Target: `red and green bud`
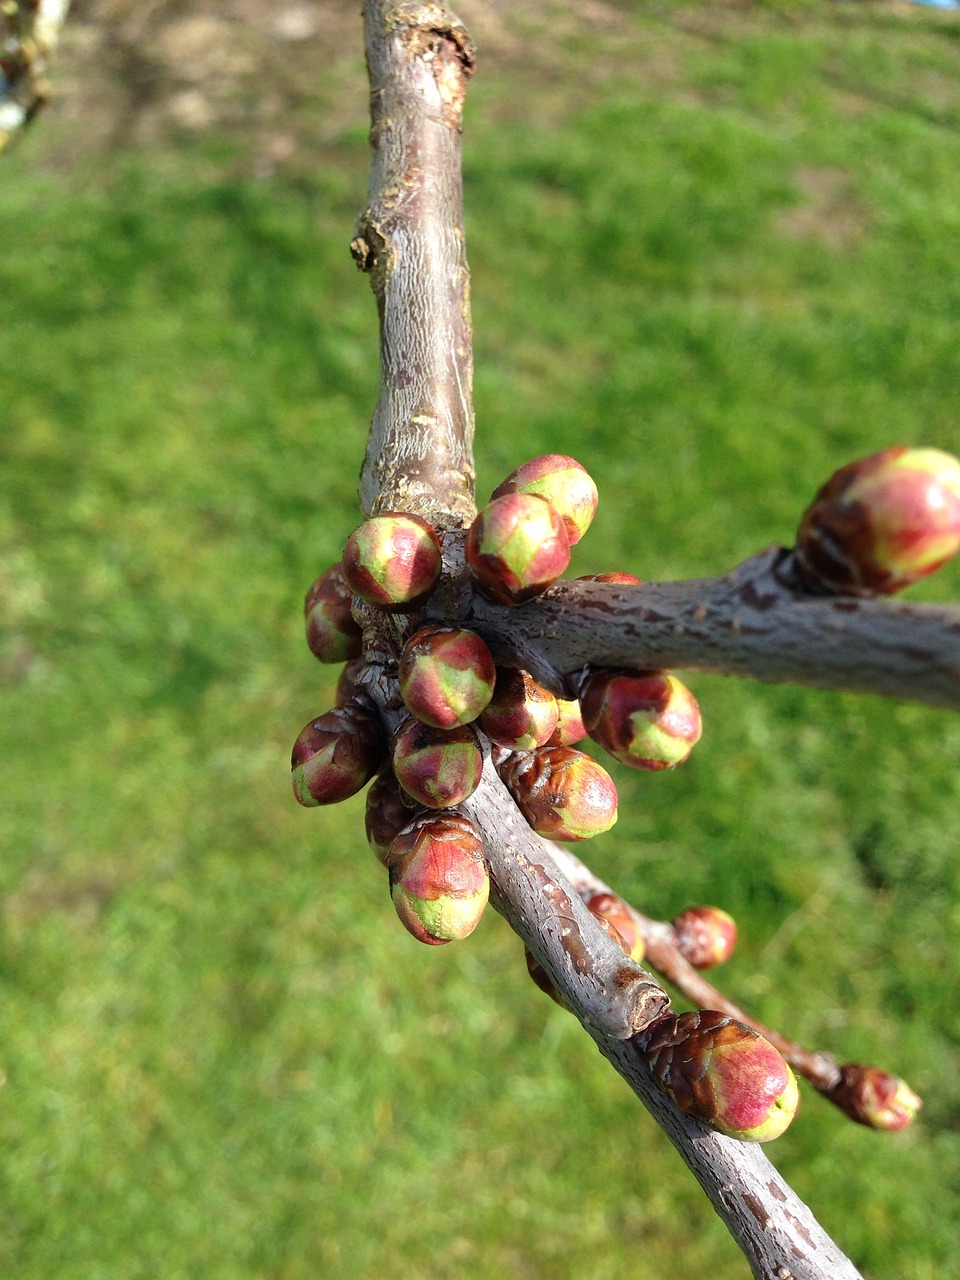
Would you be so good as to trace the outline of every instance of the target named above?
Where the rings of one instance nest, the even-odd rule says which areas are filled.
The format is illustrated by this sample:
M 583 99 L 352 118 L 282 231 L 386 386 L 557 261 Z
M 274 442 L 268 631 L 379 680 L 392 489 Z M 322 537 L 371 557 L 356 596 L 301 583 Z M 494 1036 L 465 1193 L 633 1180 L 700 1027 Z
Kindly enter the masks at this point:
M 400 920 L 414 937 L 428 945 L 440 945 L 469 936 L 479 922 L 488 901 L 489 878 L 483 858 L 483 846 L 476 827 L 463 815 L 431 813 L 414 819 L 395 837 L 388 855 L 391 872 L 391 894 Z
M 407 642 L 400 661 L 398 675 L 401 697 L 408 710 L 420 721 L 436 728 L 446 729 L 473 722 L 492 700 L 496 675 L 494 661 L 485 642 L 476 633 L 451 627 L 431 626 L 420 630 Z
M 508 493 L 492 500 L 478 515 L 469 529 L 466 544 L 467 565 L 481 592 L 493 600 L 506 605 L 519 605 L 541 593 L 561 576 L 569 563 L 570 545 L 563 521 L 554 508 L 542 498 L 531 494 Z
M 585 581 L 623 585 L 641 585 L 643 580 L 636 576 L 625 572 L 613 571 L 592 575 L 583 575 L 577 578 L 576 581 Z
M 294 794 L 301 804 L 311 807 L 339 802 L 359 792 L 377 771 L 384 760 L 384 746 L 376 706 L 366 695 L 360 694 L 345 705 L 327 712 L 306 726 L 296 740 L 291 757 Z
M 810 588 L 826 593 L 863 595 L 894 594 L 934 571 L 960 551 L 960 460 L 937 449 L 895 446 L 840 468 L 819 491 L 801 519 L 794 553 L 800 576 Z
M 756 1031 L 715 1010 L 664 1015 L 637 1039 L 648 1060 L 653 1079 L 684 1113 L 727 1135 L 745 1141 L 767 1142 L 781 1135 L 793 1119 L 800 1100 L 796 1080 L 790 1068 L 778 1051 Z
M 639 964 L 644 959 L 645 945 L 640 927 L 632 915 L 626 903 L 616 895 L 604 892 L 593 895 L 587 902 L 588 909 L 599 920 L 610 928 L 627 956 Z
M 316 580 L 307 592 L 304 607 L 307 643 L 311 651 L 321 662 L 330 663 L 342 662 L 359 657 L 362 649 L 362 633 L 351 612 L 352 595 L 343 575 L 341 565 L 337 564 Z
M 405 798 L 405 794 L 390 769 L 384 769 L 376 778 L 367 792 L 365 816 L 365 827 L 367 839 L 379 861 L 386 867 L 390 867 L 390 848 L 395 838 L 412 820 L 416 813 Z
M 898 1131 L 908 1126 L 922 1105 L 922 1101 L 905 1081 L 878 1068 L 864 1064 L 852 1063 L 841 1066 L 839 1081 L 824 1094 L 850 1118 L 863 1125 L 885 1131 Z
M 588 736 L 583 722 L 579 700 L 557 699 L 558 718 L 556 729 L 544 745 L 551 746 L 574 746 Z
M 526 821 L 540 835 L 562 841 L 583 841 L 608 830 L 616 823 L 618 798 L 615 785 L 604 769 L 588 755 L 566 747 L 544 747 L 535 751 L 511 753 L 498 767 L 498 771 Z
M 436 532 L 426 521 L 415 515 L 391 512 L 371 517 L 353 531 L 347 541 L 342 562 L 343 574 L 350 589 L 369 603 L 393 612 L 410 611 L 420 606 L 432 592 L 440 576 L 442 565 L 441 548 Z
M 493 492 L 494 499 L 510 493 L 534 494 L 547 501 L 562 518 L 570 546 L 575 545 L 589 528 L 597 509 L 598 493 L 596 484 L 581 464 L 568 456 L 551 454 L 535 458 L 523 464 L 508 476 Z
M 361 687 L 358 683 L 358 677 L 366 669 L 367 663 L 363 658 L 356 658 L 346 663 L 338 680 L 335 693 L 335 705 L 340 708 L 362 691 Z
M 402 788 L 417 802 L 431 809 L 451 808 L 463 802 L 479 785 L 483 762 L 479 738 L 472 726 L 459 726 L 450 730 L 439 730 L 411 717 L 404 721 L 394 734 L 391 745 L 391 757 L 394 773 Z
M 537 683 L 527 672 L 513 668 L 499 668 L 496 672 L 496 682 L 491 702 L 478 719 L 480 727 L 494 743 L 510 750 L 528 751 L 545 744 L 552 736 L 558 725 L 558 710 L 557 701 L 552 694 Z
M 706 905 L 689 907 L 673 920 L 678 950 L 691 965 L 698 969 L 706 969 L 725 963 L 734 951 L 737 939 L 737 926 L 732 916 L 717 907 Z
M 695 697 L 672 673 L 660 671 L 638 672 L 599 671 L 588 677 L 580 693 L 580 704 L 584 724 L 590 736 L 619 762 L 635 769 L 658 770 L 672 768 L 686 760 L 701 734 L 701 718 Z

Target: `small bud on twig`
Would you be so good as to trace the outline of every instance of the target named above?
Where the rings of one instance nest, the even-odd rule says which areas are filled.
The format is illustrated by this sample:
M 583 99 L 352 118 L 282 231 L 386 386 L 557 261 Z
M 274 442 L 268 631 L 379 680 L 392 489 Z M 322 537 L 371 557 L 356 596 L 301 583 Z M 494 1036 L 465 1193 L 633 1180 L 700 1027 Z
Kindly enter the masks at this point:
M 373 782 L 366 796 L 365 828 L 368 841 L 379 861 L 388 868 L 390 864 L 390 846 L 401 830 L 411 822 L 416 813 L 405 800 L 403 792 L 391 770 L 385 768 Z
M 307 644 L 311 651 L 321 662 L 336 663 L 358 658 L 362 649 L 362 631 L 351 614 L 352 594 L 343 575 L 341 564 L 332 567 L 312 584 L 307 593 L 304 606 Z
M 447 729 L 475 721 L 493 697 L 496 672 L 493 658 L 483 640 L 473 632 L 452 627 L 430 626 L 417 631 L 407 642 L 400 661 L 398 676 L 401 696 L 408 710 L 421 722 L 436 728 Z
M 401 723 L 394 735 L 391 744 L 391 757 L 395 776 L 402 787 L 416 801 L 431 809 L 453 808 L 471 795 L 478 785 L 482 772 L 483 758 L 477 734 L 471 726 L 460 726 L 448 731 L 436 729 L 410 717 Z
M 840 1079 L 823 1094 L 849 1117 L 860 1124 L 880 1130 L 898 1131 L 908 1126 L 922 1105 L 922 1101 L 905 1081 L 878 1068 L 866 1064 L 850 1063 L 840 1067 Z
M 589 676 L 580 692 L 580 703 L 584 724 L 590 736 L 619 762 L 633 768 L 651 770 L 672 768 L 686 760 L 701 734 L 701 718 L 694 695 L 670 672 L 646 672 L 598 671 Z
M 494 743 L 507 749 L 527 751 L 546 744 L 557 728 L 559 714 L 557 701 L 553 695 L 537 683 L 527 672 L 513 668 L 498 668 L 492 700 L 479 717 L 479 726 Z
M 442 563 L 440 544 L 436 533 L 428 522 L 412 514 L 391 512 L 371 517 L 352 532 L 345 546 L 342 563 L 343 574 L 350 588 L 369 603 L 392 612 L 410 611 L 422 604 L 434 589 L 441 573 Z
M 467 565 L 482 593 L 497 602 L 511 606 L 519 605 L 539 594 L 560 577 L 567 567 L 570 557 L 569 541 L 562 518 L 548 502 L 534 494 L 508 493 L 492 500 L 476 517 L 469 530 L 466 543 Z
M 566 747 L 545 747 L 531 752 L 514 752 L 497 766 L 501 778 L 511 793 L 525 819 L 538 834 L 561 841 L 577 841 L 587 839 L 610 829 L 616 823 L 618 798 L 615 785 L 604 769 L 588 755 Z
M 416 818 L 394 838 L 388 856 L 391 873 L 391 893 L 399 918 L 412 935 L 428 945 L 439 945 L 468 936 L 479 922 L 488 901 L 489 877 L 484 863 L 482 842 L 472 822 L 462 815 L 430 813 Z
M 563 521 L 571 548 L 581 539 L 591 524 L 598 504 L 598 493 L 596 484 L 581 464 L 572 458 L 564 455 L 549 454 L 535 458 L 523 464 L 510 474 L 492 493 L 494 499 L 509 493 L 533 494 L 546 500 L 557 512 Z
M 294 792 L 298 801 L 308 807 L 339 802 L 359 792 L 381 765 L 384 757 L 384 747 L 376 707 L 366 695 L 358 694 L 345 705 L 327 712 L 306 726 L 295 741 L 291 760 Z
M 587 907 L 593 915 L 613 928 L 626 954 L 638 964 L 642 962 L 645 952 L 644 938 L 637 923 L 623 899 L 611 893 L 599 893 L 593 895 L 587 902 Z
M 583 722 L 579 699 L 557 699 L 558 720 L 556 728 L 544 745 L 551 746 L 574 746 L 588 736 Z
M 674 918 L 673 926 L 676 933 L 678 950 L 695 969 L 706 969 L 725 963 L 733 952 L 737 941 L 737 927 L 733 917 L 719 908 L 707 905 L 689 907 Z

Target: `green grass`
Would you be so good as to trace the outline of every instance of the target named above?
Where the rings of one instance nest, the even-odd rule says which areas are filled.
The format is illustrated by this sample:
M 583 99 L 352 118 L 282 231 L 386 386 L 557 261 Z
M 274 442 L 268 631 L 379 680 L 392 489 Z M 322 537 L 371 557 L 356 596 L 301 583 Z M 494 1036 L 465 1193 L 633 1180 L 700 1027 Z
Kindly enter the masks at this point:
M 367 181 L 363 129 L 323 146 L 319 168 L 266 181 L 248 177 L 237 138 L 62 170 L 47 163 L 43 127 L 2 163 L 0 280 L 0 632 L 1 1139 L 4 1219 L 0 1269 L 23 1280 L 286 1279 L 326 1276 L 589 1278 L 742 1277 L 747 1267 L 667 1143 L 575 1024 L 529 984 L 517 941 L 492 915 L 468 943 L 434 952 L 403 933 L 362 835 L 362 800 L 314 813 L 293 804 L 285 760 L 302 723 L 329 704 L 337 672 L 317 667 L 301 642 L 301 595 L 356 523 L 355 485 L 377 382 L 374 305 L 345 250 Z M 465 163 L 476 341 L 480 496 L 522 459 L 547 450 L 574 453 L 598 479 L 602 508 L 576 556 L 576 573 L 623 567 L 648 578 L 719 573 L 769 540 L 788 541 L 806 499 L 840 462 L 900 440 L 960 449 L 957 24 L 938 15 L 896 13 L 882 5 L 663 8 L 635 3 L 614 32 L 555 46 L 556 77 L 526 88 L 518 73 L 484 64 L 468 104 Z M 621 822 L 588 851 L 598 872 L 653 915 L 712 900 L 738 917 L 742 943 L 721 982 L 730 994 L 799 1039 L 903 1073 L 927 1100 L 914 1129 L 890 1138 L 850 1126 L 812 1095 L 771 1156 L 871 1280 L 935 1280 L 954 1268 L 960 1099 L 956 719 L 907 705 L 691 676 L 707 729 L 689 764 L 668 777 L 619 774 Z M 911 596 L 960 597 L 955 566 Z

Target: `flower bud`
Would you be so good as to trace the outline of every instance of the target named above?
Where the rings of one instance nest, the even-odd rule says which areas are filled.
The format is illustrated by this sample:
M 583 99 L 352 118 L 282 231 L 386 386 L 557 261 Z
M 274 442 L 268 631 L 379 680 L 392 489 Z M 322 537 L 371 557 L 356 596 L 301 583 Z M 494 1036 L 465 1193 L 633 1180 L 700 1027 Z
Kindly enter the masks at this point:
M 840 1067 L 840 1080 L 824 1094 L 849 1117 L 859 1123 L 879 1130 L 898 1131 L 909 1125 L 923 1102 L 903 1080 L 875 1067 L 851 1062 Z
M 546 500 L 562 518 L 571 547 L 577 543 L 590 526 L 597 508 L 598 494 L 596 484 L 581 464 L 568 456 L 551 454 L 535 458 L 523 464 L 510 474 L 492 493 L 494 500 L 510 492 L 536 495 Z
M 392 739 L 391 756 L 394 773 L 401 786 L 417 802 L 431 809 L 451 808 L 463 802 L 478 786 L 482 772 L 483 758 L 477 734 L 471 726 L 460 726 L 447 731 L 428 726 L 411 717 L 399 726 Z
M 574 746 L 588 736 L 583 722 L 579 700 L 575 698 L 571 700 L 557 699 L 558 718 L 556 729 L 544 745 L 551 746 Z
M 840 468 L 821 488 L 801 519 L 794 553 L 800 576 L 811 588 L 828 593 L 863 595 L 894 594 L 937 569 L 960 550 L 960 461 L 939 449 L 895 446 Z
M 567 747 L 544 747 L 535 751 L 513 753 L 499 765 L 498 771 L 526 821 L 540 835 L 562 841 L 577 841 L 590 838 L 611 828 L 616 823 L 618 798 L 614 783 L 604 769 L 588 755 Z
M 362 633 L 351 612 L 351 592 L 343 576 L 341 565 L 336 564 L 316 580 L 307 592 L 304 607 L 307 643 L 311 651 L 321 662 L 336 663 L 359 657 L 362 649 Z
M 653 1079 L 684 1113 L 729 1136 L 747 1141 L 767 1142 L 779 1136 L 789 1125 L 800 1102 L 796 1080 L 785 1060 L 771 1044 L 757 1032 L 719 1012 L 707 1010 L 660 1017 L 636 1040 L 646 1054 Z
M 561 517 L 545 499 L 530 494 L 508 493 L 492 500 L 478 515 L 469 529 L 466 544 L 467 566 L 482 592 L 491 599 L 505 605 L 519 605 L 539 594 L 560 577 L 567 567 L 570 557 L 569 540 Z
M 381 765 L 385 753 L 376 706 L 366 695 L 360 694 L 345 705 L 327 712 L 306 726 L 296 740 L 292 755 L 293 792 L 300 803 L 309 807 L 339 802 L 359 792 Z
M 692 693 L 672 673 L 659 671 L 642 673 L 600 671 L 589 676 L 579 695 L 584 724 L 590 736 L 619 762 L 632 768 L 654 770 L 672 768 L 686 760 L 701 734 L 701 720 L 698 706 Z
M 367 839 L 379 861 L 386 867 L 390 866 L 390 848 L 393 841 L 402 829 L 409 824 L 416 815 L 416 811 L 407 803 L 404 793 L 390 769 L 383 769 L 367 791 L 365 817 L 365 827 Z
M 552 694 L 537 683 L 527 672 L 513 668 L 497 668 L 492 701 L 479 717 L 479 726 L 493 742 L 510 750 L 531 750 L 546 743 L 556 729 L 558 721 L 557 701 Z
M 641 585 L 643 580 L 629 573 L 616 571 L 612 571 L 593 575 L 583 575 L 574 580 L 579 581 L 586 581 L 624 585 Z
M 408 710 L 420 721 L 436 728 L 446 729 L 475 721 L 492 698 L 496 673 L 493 658 L 484 641 L 473 632 L 452 627 L 430 626 L 420 630 L 407 642 L 400 661 L 398 676 L 401 696 Z
M 695 969 L 707 969 L 726 962 L 734 950 L 737 939 L 737 927 L 733 917 L 715 906 L 703 905 L 688 908 L 675 917 L 673 924 L 677 937 L 677 948 L 684 957 Z
M 610 926 L 626 955 L 638 964 L 642 962 L 645 952 L 644 940 L 639 926 L 631 914 L 625 902 L 616 895 L 604 892 L 592 896 L 587 902 L 587 906 L 591 913 L 603 923 Z
M 488 901 L 489 878 L 483 859 L 483 846 L 475 826 L 463 815 L 430 813 L 416 818 L 395 837 L 389 852 L 391 871 L 391 894 L 400 920 L 414 937 L 428 945 L 439 945 L 468 936 L 478 924 Z
M 420 606 L 432 592 L 440 576 L 442 565 L 441 550 L 436 532 L 426 521 L 415 515 L 391 512 L 371 517 L 353 531 L 347 541 L 342 562 L 343 574 L 350 588 L 369 603 L 392 612 L 410 611 Z

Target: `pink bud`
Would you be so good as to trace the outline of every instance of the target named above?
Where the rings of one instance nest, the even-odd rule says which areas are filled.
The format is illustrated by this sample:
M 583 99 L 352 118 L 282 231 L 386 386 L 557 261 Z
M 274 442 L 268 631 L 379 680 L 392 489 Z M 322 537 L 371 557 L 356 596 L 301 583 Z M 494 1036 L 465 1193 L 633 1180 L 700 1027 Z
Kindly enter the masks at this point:
M 292 755 L 293 788 L 297 801 L 308 807 L 339 802 L 359 792 L 383 762 L 384 748 L 376 707 L 366 695 L 360 694 L 342 707 L 333 709 L 308 724 L 297 738 Z
M 615 785 L 603 768 L 589 756 L 567 747 L 545 747 L 531 752 L 514 752 L 498 765 L 499 775 L 510 791 L 524 818 L 538 834 L 561 841 L 577 841 L 587 839 L 610 829 L 616 823 L 618 798 Z
M 478 923 L 488 902 L 489 879 L 483 859 L 483 846 L 475 826 L 463 815 L 430 813 L 416 818 L 395 837 L 389 852 L 392 897 L 401 922 L 418 940 L 430 945 L 440 945 L 469 936 Z
M 467 565 L 483 594 L 502 604 L 513 606 L 521 604 L 539 594 L 560 577 L 567 567 L 570 557 L 569 540 L 561 517 L 548 502 L 538 496 L 519 493 L 508 493 L 492 500 L 478 515 L 469 529 L 466 544 Z
M 588 736 L 583 722 L 579 700 L 557 699 L 558 718 L 556 729 L 544 745 L 551 746 L 574 746 Z
M 509 493 L 533 494 L 544 499 L 558 512 L 564 522 L 570 546 L 575 545 L 589 528 L 597 508 L 598 494 L 596 485 L 582 465 L 569 456 L 549 454 L 535 458 L 523 464 L 508 476 L 494 491 L 492 497 L 495 499 Z
M 645 1053 L 655 1082 L 671 1097 L 680 1110 L 715 1129 L 739 1140 L 765 1142 L 776 1138 L 789 1126 L 800 1099 L 794 1074 L 777 1050 L 760 1033 L 716 1011 L 705 1010 L 661 1017 L 637 1039 Z
M 312 653 L 323 663 L 336 663 L 359 657 L 362 647 L 362 633 L 351 613 L 352 595 L 342 573 L 341 565 L 337 564 L 316 580 L 307 593 L 304 607 L 307 643 Z
M 808 585 L 823 592 L 866 596 L 896 593 L 936 570 L 960 550 L 960 460 L 937 449 L 896 446 L 851 463 L 837 471 L 819 491 L 800 522 L 795 551 L 798 571 Z
M 422 629 L 410 638 L 403 651 L 398 674 L 401 696 L 408 710 L 422 722 L 437 728 L 445 729 L 475 721 L 492 698 L 496 673 L 493 658 L 484 641 L 473 632 L 445 626 L 430 626 Z
M 556 699 L 526 672 L 515 668 L 498 668 L 492 700 L 479 717 L 479 726 L 495 744 L 511 750 L 530 750 L 546 743 L 557 727 L 558 711 Z
M 677 937 L 677 948 L 692 966 L 698 969 L 705 969 L 725 963 L 733 952 L 737 939 L 737 927 L 733 917 L 726 912 L 714 906 L 705 905 L 690 907 L 675 917 L 673 924 Z
M 599 671 L 589 677 L 581 690 L 580 701 L 584 724 L 590 736 L 621 763 L 636 769 L 660 770 L 674 767 L 686 760 L 701 734 L 700 712 L 695 698 L 681 681 L 668 672 L 635 672 Z
M 903 1080 L 875 1067 L 851 1062 L 840 1067 L 840 1079 L 825 1095 L 848 1116 L 862 1125 L 885 1131 L 898 1131 L 909 1125 L 923 1102 Z
M 347 541 L 342 562 L 343 575 L 351 590 L 368 602 L 391 612 L 410 611 L 420 606 L 434 590 L 442 569 L 441 549 L 436 532 L 426 521 L 412 514 L 391 512 L 371 517 L 353 531 Z
M 483 759 L 478 736 L 471 726 L 459 726 L 447 731 L 425 725 L 411 716 L 399 726 L 392 739 L 391 756 L 394 772 L 399 783 L 414 800 L 431 809 L 453 808 L 471 795 L 479 784 L 482 771 Z
M 624 900 L 615 895 L 606 892 L 593 895 L 586 904 L 593 915 L 611 928 L 627 955 L 638 964 L 642 962 L 645 952 L 645 944 L 641 930 Z

